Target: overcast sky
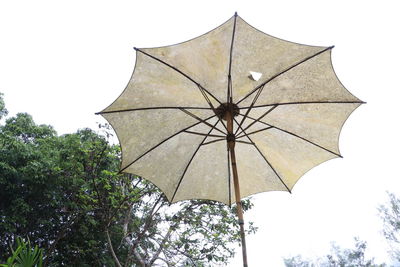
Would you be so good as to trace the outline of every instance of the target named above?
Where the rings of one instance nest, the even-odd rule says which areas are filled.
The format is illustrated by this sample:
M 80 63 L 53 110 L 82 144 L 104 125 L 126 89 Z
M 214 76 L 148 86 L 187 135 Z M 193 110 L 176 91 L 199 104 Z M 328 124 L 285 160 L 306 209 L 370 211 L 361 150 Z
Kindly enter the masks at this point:
M 70 1 L 0 1 L 0 92 L 4 93 L 6 105 L 12 115 L 18 112 L 29 112 L 37 122 L 53 125 L 59 134 L 70 133 L 84 127 L 96 127 L 96 122 L 104 122 L 102 118 L 93 114 L 109 105 L 124 89 L 134 68 L 135 54 L 133 47 L 151 47 L 173 44 L 201 35 L 229 19 L 236 12 L 250 24 L 271 35 L 299 43 L 326 46 L 335 45 L 332 54 L 334 68 L 344 86 L 367 104 L 357 109 L 346 122 L 340 138 L 340 150 L 344 158 L 331 160 L 309 171 L 295 186 L 292 194 L 280 192 L 262 193 L 253 197 L 254 209 L 245 215 L 245 221 L 254 221 L 259 230 L 255 235 L 248 237 L 249 266 L 283 266 L 282 257 L 299 254 L 311 257 L 328 253 L 331 240 L 343 246 L 353 246 L 353 237 L 357 236 L 368 242 L 369 255 L 377 257 L 377 262 L 390 261 L 385 253 L 387 246 L 381 236 L 381 222 L 377 215 L 377 206 L 386 201 L 386 190 L 400 194 L 399 155 L 400 148 L 399 133 L 399 54 L 400 40 L 398 27 L 400 23 L 399 6 L 394 1 L 196 1 Z M 241 253 L 239 249 L 237 255 L 230 266 L 241 266 Z

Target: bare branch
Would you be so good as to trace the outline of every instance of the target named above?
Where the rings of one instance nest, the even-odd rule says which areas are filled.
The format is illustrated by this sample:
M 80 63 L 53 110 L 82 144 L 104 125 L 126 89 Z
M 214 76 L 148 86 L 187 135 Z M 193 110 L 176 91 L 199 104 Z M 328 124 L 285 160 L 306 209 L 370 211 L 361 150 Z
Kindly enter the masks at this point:
M 118 267 L 122 267 L 118 258 L 114 251 L 112 243 L 110 237 L 109 232 L 107 227 L 106 226 L 105 230 L 107 238 L 108 246 L 109 244 L 110 251 L 113 257 L 115 262 Z
M 142 267 L 146 267 L 146 265 L 138 251 L 134 250 L 133 252 L 137 260 L 138 260 Z
M 151 215 L 146 218 L 145 224 L 142 231 L 138 234 L 136 239 L 129 250 L 128 254 L 128 258 L 130 258 L 132 253 L 136 256 L 137 252 L 136 249 L 138 245 L 142 240 L 146 232 L 149 228 L 150 227 L 152 222 L 152 218 L 154 215 L 153 213 L 160 200 L 162 199 L 162 195 L 160 195 L 154 204 L 149 214 Z
M 152 259 L 150 261 L 149 263 L 151 267 L 158 258 L 166 242 L 169 238 L 172 233 L 172 227 L 170 226 L 166 234 L 162 240 L 160 244 L 159 242 L 159 247 L 155 254 L 154 254 Z

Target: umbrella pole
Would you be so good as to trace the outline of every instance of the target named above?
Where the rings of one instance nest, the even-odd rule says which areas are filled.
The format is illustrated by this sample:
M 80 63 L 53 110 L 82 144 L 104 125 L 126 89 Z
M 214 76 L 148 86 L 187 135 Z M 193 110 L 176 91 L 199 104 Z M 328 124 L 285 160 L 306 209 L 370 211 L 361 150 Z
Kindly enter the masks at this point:
M 230 149 L 231 161 L 233 176 L 235 192 L 235 196 L 236 200 L 237 208 L 238 222 L 239 220 L 241 238 L 242 246 L 243 262 L 243 266 L 246 267 L 248 266 L 247 261 L 247 256 L 246 245 L 244 227 L 243 211 L 242 206 L 240 200 L 240 191 L 238 177 L 236 165 L 235 151 L 234 148 Z
M 239 221 L 241 240 L 242 245 L 243 265 L 244 267 L 248 267 L 247 260 L 247 254 L 245 237 L 244 226 L 243 211 L 240 199 L 241 199 L 240 195 L 240 191 L 238 175 L 236 163 L 235 148 L 235 141 L 233 131 L 233 117 L 231 112 L 227 112 L 226 117 L 227 121 L 228 139 L 227 137 L 229 152 L 230 150 L 231 163 L 235 193 L 235 196 L 237 207 L 238 223 Z

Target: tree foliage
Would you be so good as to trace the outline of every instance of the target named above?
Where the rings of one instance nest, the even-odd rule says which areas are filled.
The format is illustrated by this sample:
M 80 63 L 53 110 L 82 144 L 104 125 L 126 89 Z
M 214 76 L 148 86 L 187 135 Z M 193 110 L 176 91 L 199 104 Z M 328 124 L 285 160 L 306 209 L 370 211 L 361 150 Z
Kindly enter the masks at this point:
M 239 228 L 234 209 L 220 203 L 208 201 L 186 201 L 170 205 L 162 193 L 152 184 L 137 176 L 118 173 L 120 158 L 120 147 L 108 144 L 109 130 L 101 126 L 102 135 L 89 129 L 84 129 L 72 134 L 58 136 L 51 126 L 35 124 L 31 116 L 23 112 L 6 120 L 4 125 L 0 126 L 0 203 L 0 259 L 6 259 L 6 252 L 9 245 L 14 243 L 18 236 L 27 237 L 44 250 L 44 264 L 51 266 L 67 265 L 72 266 L 207 266 L 219 263 L 225 263 L 234 253 L 232 244 L 240 241 Z M 250 201 L 244 201 L 245 210 L 251 208 Z M 250 224 L 247 232 L 254 232 L 255 228 Z
M 378 208 L 380 216 L 383 222 L 383 228 L 382 232 L 388 243 L 390 247 L 390 252 L 393 258 L 399 262 L 400 262 L 400 198 L 393 193 L 388 193 L 388 201 L 386 204 L 382 205 Z
M 361 267 L 372 267 L 385 266 L 382 264 L 375 264 L 373 258 L 367 258 L 365 255 L 365 251 L 367 247 L 367 242 L 359 239 L 355 237 L 355 248 L 349 249 L 343 249 L 333 243 L 332 248 L 332 255 L 327 255 L 329 266 L 352 267 L 360 266 Z
M 331 248 L 331 253 L 323 257 L 318 258 L 310 260 L 311 259 L 306 259 L 299 255 L 284 259 L 284 262 L 287 267 L 353 267 L 384 267 L 386 264 L 375 264 L 373 258 L 366 258 L 365 253 L 367 247 L 367 243 L 357 238 L 354 239 L 355 243 L 354 248 L 341 248 L 333 242 Z
M 6 108 L 5 107 L 5 103 L 3 98 L 3 94 L 1 92 L 0 95 L 0 119 L 1 119 L 8 114 L 8 112 Z

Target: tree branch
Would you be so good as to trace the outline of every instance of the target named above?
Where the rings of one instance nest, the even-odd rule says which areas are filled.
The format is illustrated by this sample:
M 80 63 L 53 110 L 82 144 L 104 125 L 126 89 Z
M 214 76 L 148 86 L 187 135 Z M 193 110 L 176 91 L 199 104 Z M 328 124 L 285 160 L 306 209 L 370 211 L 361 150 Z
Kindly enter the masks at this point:
M 109 244 L 110 251 L 113 257 L 115 262 L 118 267 L 122 267 L 118 258 L 114 251 L 112 243 L 110 237 L 109 232 L 107 227 L 106 226 L 105 230 L 107 238 L 108 246 Z
M 135 249 L 133 252 L 137 260 L 138 260 L 142 267 L 146 267 L 146 265 L 141 256 Z
M 164 245 L 169 238 L 172 233 L 172 226 L 170 226 L 166 234 L 162 240 L 160 244 L 159 242 L 159 247 L 155 254 L 154 254 L 152 259 L 150 261 L 149 263 L 151 267 L 158 258 L 162 250 Z
M 138 234 L 136 240 L 132 243 L 131 248 L 130 247 L 127 257 L 128 260 L 131 256 L 133 252 L 136 258 L 138 253 L 136 250 L 136 249 L 138 245 L 141 241 L 147 231 L 151 225 L 152 221 L 152 217 L 154 216 L 154 213 L 153 213 L 160 200 L 162 199 L 162 195 L 160 195 L 154 204 L 149 213 L 150 214 L 145 220 L 145 224 L 142 231 Z

